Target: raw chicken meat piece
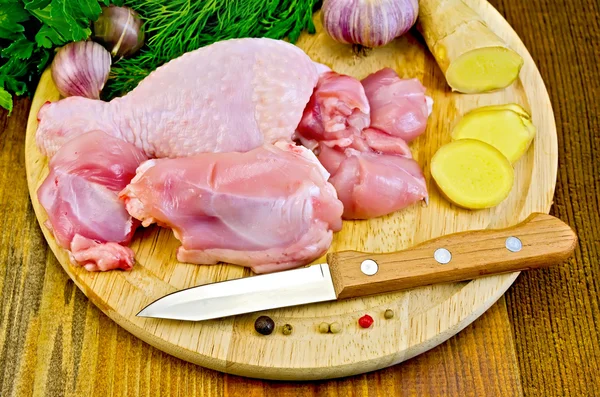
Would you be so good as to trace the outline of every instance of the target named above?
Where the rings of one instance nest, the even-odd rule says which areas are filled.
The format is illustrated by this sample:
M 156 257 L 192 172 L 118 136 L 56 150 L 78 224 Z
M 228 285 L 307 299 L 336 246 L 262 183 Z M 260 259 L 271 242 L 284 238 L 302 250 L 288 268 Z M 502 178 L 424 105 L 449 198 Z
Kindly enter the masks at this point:
M 70 141 L 59 150 L 49 163 L 49 174 L 37 191 L 37 195 L 48 216 L 46 225 L 53 233 L 58 244 L 69 251 L 72 262 L 83 266 L 88 270 L 130 269 L 133 265 L 133 251 L 124 245 L 128 244 L 139 222 L 131 217 L 126 210 L 124 203 L 118 199 L 118 194 L 131 180 L 135 175 L 136 169 L 147 157 L 136 147 L 119 139 L 111 137 L 100 131 L 92 131 Z
M 406 143 L 402 138 L 391 135 L 375 128 L 369 128 L 370 118 L 370 107 L 363 87 L 360 81 L 350 76 L 340 74 L 330 71 L 326 71 L 320 75 L 319 81 L 298 125 L 295 136 L 304 146 L 312 150 L 316 149 L 321 145 L 326 145 L 330 147 L 351 148 L 361 151 L 367 151 L 397 153 L 410 156 L 410 152 Z
M 370 152 L 386 154 L 394 154 L 409 158 L 413 158 L 408 144 L 401 138 L 390 135 L 373 128 L 367 128 L 361 131 L 360 135 L 355 138 L 350 148 L 363 152 Z
M 401 80 L 392 69 L 386 68 L 367 77 L 360 83 L 354 78 L 333 72 L 323 72 L 295 134 L 302 144 L 318 153 L 318 158 L 331 175 L 329 181 L 333 184 L 344 207 L 343 217 L 347 219 L 366 219 L 385 215 L 404 208 L 428 197 L 425 180 L 418 164 L 413 159 L 406 140 L 411 140 L 425 131 L 427 119 L 431 111 L 432 100 L 425 96 L 425 89 L 417 79 Z
M 185 158 L 149 160 L 141 165 L 135 178 L 120 194 L 130 214 L 141 221 L 144 226 L 154 223 L 172 228 L 176 238 L 183 242 L 177 253 L 178 261 L 202 264 L 214 264 L 220 261 L 250 267 L 258 274 L 288 269 L 309 263 L 326 252 L 332 240 L 333 233 L 341 228 L 342 203 L 338 199 L 334 188 L 327 182 L 328 174 L 310 150 L 287 143 L 277 143 L 277 146 L 267 145 L 245 153 L 207 153 Z
M 182 157 L 204 152 L 244 152 L 268 143 L 284 140 L 290 140 L 318 81 L 318 69 L 324 70 L 322 65 L 317 65 L 299 48 L 283 41 L 261 38 L 246 38 L 222 41 L 185 54 L 167 63 L 149 75 L 133 90 L 125 96 L 106 102 L 79 97 L 71 97 L 43 105 L 38 114 L 39 123 L 36 140 L 41 152 L 51 157 L 67 140 L 91 130 L 99 130 L 135 145 L 150 157 Z
M 319 160 L 331 175 L 329 182 L 333 184 L 344 207 L 343 218 L 348 219 L 367 219 L 382 216 L 404 208 L 420 200 L 426 200 L 428 196 L 425 179 L 417 162 L 410 158 L 405 156 L 366 152 L 362 152 L 349 148 L 342 151 L 338 149 L 322 146 L 319 156 Z
M 296 134 L 304 146 L 313 149 L 320 144 L 331 146 L 348 147 L 364 128 L 368 127 L 370 119 L 369 114 L 370 110 L 368 101 L 360 81 L 350 76 L 340 74 L 330 71 L 326 71 L 320 75 L 316 88 L 308 104 L 304 110 L 301 121 L 296 130 Z
M 425 87 L 416 79 L 400 79 L 393 69 L 385 68 L 370 75 L 361 81 L 370 105 L 371 113 L 371 120 L 370 127 L 378 129 L 391 135 L 399 137 L 409 143 L 425 131 L 428 118 L 432 110 L 433 99 L 425 95 Z

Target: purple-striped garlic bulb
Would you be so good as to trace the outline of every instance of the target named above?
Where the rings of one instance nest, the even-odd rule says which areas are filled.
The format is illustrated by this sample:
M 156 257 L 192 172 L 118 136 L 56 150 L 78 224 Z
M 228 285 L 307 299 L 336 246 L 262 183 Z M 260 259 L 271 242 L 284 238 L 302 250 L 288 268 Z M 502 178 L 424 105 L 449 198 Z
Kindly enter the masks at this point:
M 385 45 L 395 38 L 404 34 L 414 25 L 417 19 L 419 6 L 417 0 L 324 0 L 322 8 L 322 18 L 325 31 L 335 40 L 342 43 L 357 44 L 367 47 L 377 47 Z
M 81 41 L 68 44 L 60 48 L 54 58 L 51 68 L 53 80 L 59 92 L 63 97 L 76 96 L 80 96 L 92 99 L 99 99 L 101 90 L 102 90 L 108 78 L 112 61 L 110 53 L 101 45 L 92 41 Z

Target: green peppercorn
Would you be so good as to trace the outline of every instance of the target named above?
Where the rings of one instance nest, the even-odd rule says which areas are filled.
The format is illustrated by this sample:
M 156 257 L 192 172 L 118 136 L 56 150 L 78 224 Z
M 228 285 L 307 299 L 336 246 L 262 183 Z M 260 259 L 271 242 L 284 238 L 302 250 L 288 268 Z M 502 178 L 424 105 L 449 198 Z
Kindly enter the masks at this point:
M 334 334 L 340 333 L 342 329 L 341 325 L 337 322 L 333 322 L 329 327 L 329 330 Z
M 289 324 L 284 324 L 282 328 L 282 333 L 285 335 L 290 335 L 292 333 L 293 329 L 293 327 Z
M 329 331 L 329 324 L 325 322 L 322 322 L 319 326 L 319 332 L 322 333 L 328 333 Z
M 394 311 L 390 309 L 386 309 L 384 313 L 384 318 L 386 319 L 390 319 L 394 317 Z
M 275 323 L 274 322 L 270 317 L 266 316 L 261 316 L 256 319 L 254 326 L 256 331 L 261 334 L 264 335 L 270 335 L 273 331 L 275 327 Z

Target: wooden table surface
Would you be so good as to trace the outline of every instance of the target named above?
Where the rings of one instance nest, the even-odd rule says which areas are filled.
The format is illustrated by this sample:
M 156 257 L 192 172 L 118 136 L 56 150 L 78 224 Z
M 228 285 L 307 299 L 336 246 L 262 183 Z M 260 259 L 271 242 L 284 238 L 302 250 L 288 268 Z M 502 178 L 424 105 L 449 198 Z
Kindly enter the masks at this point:
M 0 396 L 222 396 L 545 396 L 600 396 L 600 4 L 597 0 L 492 0 L 492 4 L 498 8 L 521 37 L 537 64 L 549 90 L 558 127 L 559 159 L 558 181 L 552 213 L 570 224 L 579 235 L 579 244 L 573 259 L 561 266 L 522 274 L 504 297 L 479 319 L 455 337 L 438 347 L 405 363 L 373 373 L 338 380 L 304 383 L 260 381 L 222 374 L 181 361 L 147 345 L 120 328 L 88 301 L 68 277 L 47 247 L 29 201 L 24 165 L 25 126 L 30 104 L 28 99 L 17 100 L 11 117 L 0 111 Z

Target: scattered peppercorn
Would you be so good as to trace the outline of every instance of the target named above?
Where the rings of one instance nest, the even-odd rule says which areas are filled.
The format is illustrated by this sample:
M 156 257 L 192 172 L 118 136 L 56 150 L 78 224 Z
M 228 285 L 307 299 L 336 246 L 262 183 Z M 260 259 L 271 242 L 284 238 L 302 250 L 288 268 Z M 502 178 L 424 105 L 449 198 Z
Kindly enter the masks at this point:
M 264 335 L 270 335 L 273 331 L 275 327 L 275 323 L 274 322 L 270 317 L 266 316 L 261 316 L 256 319 L 254 326 L 256 331 L 261 334 Z
M 331 332 L 331 333 L 336 334 L 341 332 L 342 328 L 340 324 L 336 322 L 330 324 L 329 329 Z
M 329 324 L 325 322 L 321 322 L 323 323 L 319 324 L 319 332 L 322 333 L 328 333 L 329 329 Z
M 285 335 L 290 335 L 292 333 L 293 329 L 293 327 L 289 324 L 284 324 L 282 328 L 282 333 Z
M 363 328 L 368 328 L 372 325 L 374 321 L 372 317 L 369 315 L 364 315 L 358 320 L 358 324 Z
M 384 313 L 384 318 L 386 319 L 390 319 L 394 317 L 394 311 L 390 309 L 386 309 Z

